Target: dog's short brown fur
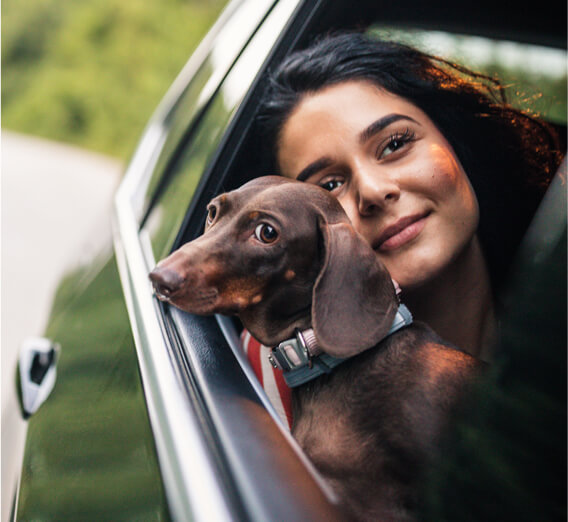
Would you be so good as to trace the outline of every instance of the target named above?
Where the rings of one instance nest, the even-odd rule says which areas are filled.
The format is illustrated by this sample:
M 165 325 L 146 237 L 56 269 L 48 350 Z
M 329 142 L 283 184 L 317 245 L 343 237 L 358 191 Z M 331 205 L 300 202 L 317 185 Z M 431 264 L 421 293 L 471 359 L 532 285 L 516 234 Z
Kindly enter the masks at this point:
M 211 202 L 204 236 L 184 245 L 160 263 L 150 276 L 159 297 L 186 311 L 201 314 L 237 314 L 247 329 L 265 345 L 273 346 L 294 335 L 294 329 L 313 327 L 320 346 L 331 355 L 351 358 L 331 372 L 293 390 L 293 436 L 339 496 L 346 517 L 361 520 L 412 520 L 423 475 L 437 455 L 437 448 L 446 423 L 482 364 L 468 355 L 447 345 L 426 325 L 415 323 L 382 340 L 393 321 L 398 302 L 390 276 L 368 244 L 356 233 L 336 199 L 319 187 L 275 177 L 263 177 L 248 183 L 237 190 L 217 197 Z

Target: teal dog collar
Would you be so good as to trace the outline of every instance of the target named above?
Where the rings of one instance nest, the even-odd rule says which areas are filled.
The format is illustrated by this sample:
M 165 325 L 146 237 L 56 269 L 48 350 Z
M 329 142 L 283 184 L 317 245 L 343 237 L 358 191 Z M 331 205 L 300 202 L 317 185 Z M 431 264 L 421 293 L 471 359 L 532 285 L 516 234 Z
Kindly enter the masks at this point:
M 312 329 L 301 331 L 296 328 L 295 337 L 282 342 L 276 347 L 272 349 L 269 360 L 273 367 L 282 370 L 285 380 L 289 387 L 297 387 L 326 373 L 330 373 L 336 366 L 349 359 L 334 357 L 324 353 L 318 348 L 314 333 Z M 404 304 L 400 304 L 392 325 L 385 338 L 405 326 L 411 324 L 413 320 L 412 315 Z

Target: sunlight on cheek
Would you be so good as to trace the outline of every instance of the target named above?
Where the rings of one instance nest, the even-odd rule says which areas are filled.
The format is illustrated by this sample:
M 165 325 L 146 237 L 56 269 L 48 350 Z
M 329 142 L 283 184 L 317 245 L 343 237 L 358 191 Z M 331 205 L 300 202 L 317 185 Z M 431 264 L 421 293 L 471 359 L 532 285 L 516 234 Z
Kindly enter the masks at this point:
M 469 180 L 459 161 L 448 144 L 443 144 L 435 143 L 430 146 L 430 153 L 434 166 L 432 178 L 432 187 L 439 195 L 456 198 L 461 204 L 466 211 L 476 213 L 478 208 L 477 199 Z
M 459 182 L 460 178 L 465 177 L 463 170 L 457 159 L 449 149 L 440 144 L 434 143 L 430 145 L 429 155 L 434 166 L 434 182 L 440 189 L 444 189 L 448 191 L 453 190 Z

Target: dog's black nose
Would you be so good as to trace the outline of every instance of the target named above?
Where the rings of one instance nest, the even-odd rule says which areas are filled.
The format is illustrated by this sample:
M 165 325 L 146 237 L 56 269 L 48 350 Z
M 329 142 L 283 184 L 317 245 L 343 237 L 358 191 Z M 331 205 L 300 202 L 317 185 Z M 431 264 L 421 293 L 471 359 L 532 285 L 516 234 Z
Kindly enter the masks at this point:
M 158 297 L 167 299 L 180 290 L 184 283 L 184 279 L 174 270 L 164 267 L 156 267 L 149 275 L 150 280 L 151 280 L 156 293 Z

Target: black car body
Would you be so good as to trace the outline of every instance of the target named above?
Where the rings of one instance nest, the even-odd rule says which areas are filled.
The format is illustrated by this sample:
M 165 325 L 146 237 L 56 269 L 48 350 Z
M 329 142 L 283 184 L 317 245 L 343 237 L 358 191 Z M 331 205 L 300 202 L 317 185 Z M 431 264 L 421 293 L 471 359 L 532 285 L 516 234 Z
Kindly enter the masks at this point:
M 147 276 L 157 260 L 202 232 L 207 202 L 214 196 L 264 172 L 251 128 L 266 71 L 293 49 L 303 46 L 316 35 L 337 29 L 366 27 L 371 23 L 402 29 L 419 28 L 565 48 L 565 5 L 496 6 L 488 2 L 465 5 L 409 1 L 403 3 L 290 0 L 233 0 L 183 70 L 148 125 L 116 195 L 114 214 L 114 249 L 62 282 L 45 336 L 59 343 L 56 384 L 49 398 L 30 419 L 19 490 L 13 510 L 17 520 L 330 520 L 337 516 L 326 490 L 281 423 L 239 350 L 238 332 L 232 320 L 225 317 L 195 317 L 157 302 Z M 530 330 L 519 342 L 532 342 L 532 356 L 560 350 L 548 375 L 554 389 L 544 391 L 547 414 L 557 421 L 546 427 L 553 447 L 565 436 L 565 404 L 554 402 L 565 380 L 566 315 L 565 286 L 566 211 L 565 186 L 558 177 L 527 241 L 509 291 L 510 312 L 503 317 L 505 340 L 513 359 L 522 325 Z M 526 313 L 535 300 L 544 300 L 537 310 L 552 310 L 549 315 Z M 565 465 L 565 451 L 551 457 Z M 537 377 L 551 368 L 536 364 Z M 554 483 L 565 488 L 565 477 L 554 478 Z M 476 507 L 465 506 L 475 520 Z M 537 292 L 527 281 L 538 282 Z M 532 364 L 521 361 L 522 371 Z M 540 318 L 533 324 L 526 316 Z

